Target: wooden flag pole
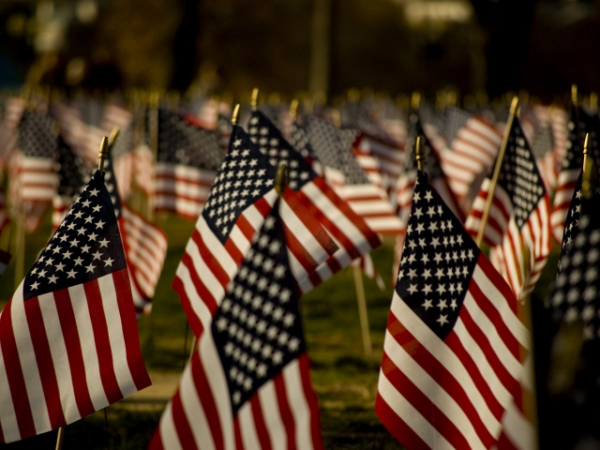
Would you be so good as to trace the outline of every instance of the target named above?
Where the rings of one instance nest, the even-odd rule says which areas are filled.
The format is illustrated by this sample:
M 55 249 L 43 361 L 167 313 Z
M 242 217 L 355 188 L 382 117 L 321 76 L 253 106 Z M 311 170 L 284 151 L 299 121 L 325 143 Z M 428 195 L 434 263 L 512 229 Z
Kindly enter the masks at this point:
M 575 114 L 575 122 L 574 124 L 575 130 L 574 130 L 577 142 L 579 147 L 579 151 L 582 152 L 583 150 L 583 146 L 581 140 L 579 126 L 580 126 L 579 107 L 579 102 L 578 89 L 576 84 L 573 84 L 571 88 L 571 99 Z
M 149 99 L 150 113 L 149 127 L 150 143 L 150 147 L 152 152 L 154 165 L 156 163 L 158 154 L 159 138 L 159 107 L 160 97 L 158 92 L 152 92 Z M 148 196 L 147 207 L 147 213 L 146 215 L 149 221 L 154 221 L 155 197 L 155 181 L 152 185 L 151 191 Z
M 58 430 L 56 445 L 55 450 L 61 450 L 62 448 L 63 443 L 64 439 L 65 427 L 59 427 Z
M 296 120 L 299 104 L 299 103 L 298 99 L 294 98 L 291 102 L 290 107 L 290 111 L 289 111 L 292 121 L 294 121 Z
M 516 115 L 519 104 L 518 96 L 514 96 L 511 104 L 509 116 L 506 126 L 501 147 L 499 151 L 494 170 L 493 176 L 490 183 L 485 204 L 480 222 L 477 236 L 475 241 L 477 246 L 481 249 L 481 244 L 483 240 L 484 233 L 492 203 L 495 189 L 497 184 L 505 152 L 507 147 L 511 129 Z
M 370 335 L 369 323 L 366 304 L 366 299 L 361 270 L 359 267 L 353 266 L 353 275 L 354 279 L 359 311 L 359 315 L 362 337 L 365 354 L 370 363 L 372 361 L 372 345 Z

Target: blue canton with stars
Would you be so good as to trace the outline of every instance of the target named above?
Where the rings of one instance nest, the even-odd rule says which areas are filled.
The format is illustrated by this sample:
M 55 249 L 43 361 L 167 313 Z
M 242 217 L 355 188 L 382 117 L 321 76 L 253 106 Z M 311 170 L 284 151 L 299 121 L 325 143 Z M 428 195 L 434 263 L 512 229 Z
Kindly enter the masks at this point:
M 249 206 L 265 195 L 273 187 L 277 168 L 270 164 L 267 156 L 263 155 L 242 128 L 238 126 L 233 127 L 229 151 L 213 183 L 207 203 L 202 213 L 204 219 L 215 235 L 224 244 L 239 215 Z
M 278 211 L 279 199 L 268 216 L 261 230 L 255 237 L 251 248 L 241 265 L 238 273 L 228 286 L 226 294 L 212 321 L 211 328 L 227 380 L 234 416 L 264 383 L 278 374 L 287 364 L 305 351 L 305 345 L 294 282 L 290 272 L 283 230 Z
M 96 172 L 57 230 L 24 280 L 23 292 L 25 300 L 50 292 L 84 283 L 125 268 L 126 261 L 116 220 L 109 195 L 102 181 L 100 173 Z
M 418 171 L 411 211 L 396 287 L 396 293 L 442 340 L 450 333 L 459 315 L 480 251 L 459 221 L 434 190 L 430 187 L 424 174 Z
M 271 164 L 277 167 L 282 163 L 286 163 L 288 167 L 287 176 L 287 182 L 292 189 L 296 191 L 317 176 L 306 159 L 287 142 L 272 122 L 260 111 L 255 111 L 252 114 L 249 124 L 249 134 L 252 141 L 257 144 L 261 152 L 269 157 Z
M 553 317 L 556 322 L 565 321 L 569 323 L 580 319 L 583 323 L 584 340 L 600 339 L 600 279 L 599 275 L 600 271 L 600 211 L 597 206 L 600 199 L 600 192 L 597 188 L 592 198 L 588 199 L 578 196 L 577 214 L 568 219 L 568 224 L 573 224 L 568 239 L 563 239 L 559 264 L 559 268 L 550 299 L 550 305 Z
M 518 118 L 515 117 L 509 137 L 497 184 L 503 188 L 511 200 L 513 207 L 513 216 L 518 229 L 521 229 L 540 200 L 546 193 L 534 158 L 521 127 Z M 490 173 L 493 173 L 494 167 L 492 168 Z

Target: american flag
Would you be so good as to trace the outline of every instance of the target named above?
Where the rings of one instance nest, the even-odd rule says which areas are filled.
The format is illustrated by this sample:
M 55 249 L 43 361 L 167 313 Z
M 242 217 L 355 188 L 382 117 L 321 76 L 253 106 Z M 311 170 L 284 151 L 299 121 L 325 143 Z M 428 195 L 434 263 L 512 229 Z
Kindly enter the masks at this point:
M 224 159 L 225 155 L 220 146 L 218 135 L 213 131 L 204 129 L 191 122 L 189 118 L 184 117 L 165 108 L 159 108 L 159 143 L 156 167 L 156 177 L 155 206 L 157 210 L 175 212 L 186 218 L 195 219 L 199 216 L 206 202 L 217 171 Z
M 151 384 L 142 360 L 124 253 L 111 202 L 100 173 L 96 173 L 12 297 L 0 317 L 0 442 L 11 442 L 64 426 L 111 404 Z
M 10 192 L 15 204 L 21 204 L 25 215 L 25 227 L 30 232 L 36 229 L 46 208 L 50 205 L 54 196 L 58 182 L 55 166 L 57 154 L 57 136 L 52 118 L 46 114 L 36 111 L 25 111 L 19 125 L 19 151 L 11 162 L 12 168 Z
M 592 156 L 598 153 L 598 134 L 600 131 L 600 125 L 597 119 L 587 114 L 583 109 L 574 105 L 571 110 L 570 119 L 568 123 L 568 136 L 566 153 L 561 170 L 558 176 L 558 183 L 556 192 L 553 203 L 553 208 L 550 220 L 552 229 L 552 233 L 557 242 L 562 242 L 562 237 L 568 210 L 574 193 L 576 183 L 581 170 L 582 162 L 583 144 L 586 133 L 590 133 L 590 141 L 592 148 Z
M 536 161 L 543 183 L 548 193 L 554 192 L 557 182 L 557 177 L 555 155 L 554 148 L 555 150 L 554 138 L 550 122 L 542 125 L 535 131 L 531 145 L 531 149 Z
M 217 175 L 205 208 L 199 218 L 177 270 L 173 286 L 178 293 L 192 329 L 198 338 L 210 321 L 224 296 L 226 287 L 233 278 L 250 247 L 251 240 L 269 212 L 277 196 L 274 186 L 274 180 L 277 170 L 252 142 L 242 128 L 234 125 L 229 152 Z M 325 247 L 331 255 L 338 249 L 323 228 L 314 222 L 296 194 L 288 188 L 282 198 L 281 212 L 286 228 L 296 232 L 289 240 L 293 276 L 298 283 L 306 279 L 317 255 L 321 254 Z
M 494 446 L 502 430 L 501 420 L 505 410 L 515 396 L 520 394 L 519 381 L 523 372 L 523 358 L 529 348 L 529 332 L 519 319 L 518 310 L 520 306 L 509 288 L 484 255 L 478 249 L 459 221 L 428 182 L 425 175 L 418 172 L 405 245 L 387 326 L 375 410 L 383 424 L 408 450 L 429 448 L 488 449 Z
M 277 166 L 283 161 L 289 166 L 288 183 L 312 216 L 316 218 L 338 244 L 339 248 L 331 257 L 299 284 L 304 293 L 324 281 L 340 270 L 346 267 L 355 259 L 380 245 L 380 241 L 376 234 L 359 215 L 355 213 L 346 201 L 340 198 L 322 176 L 318 175 L 304 156 L 312 153 L 307 140 L 301 139 L 298 133 L 296 143 L 302 147 L 298 150 L 283 138 L 282 134 L 262 112 L 258 111 L 252 113 L 249 123 L 249 134 L 262 153 L 268 156 L 272 165 Z
M 306 130 L 309 141 L 322 165 L 329 169 L 330 173 L 337 173 L 341 176 L 342 182 L 328 179 L 340 197 L 345 200 L 356 213 L 361 216 L 372 230 L 380 234 L 396 234 L 400 232 L 401 224 L 396 215 L 386 193 L 381 186 L 372 183 L 351 152 L 351 148 L 356 136 L 353 130 L 339 130 L 331 123 L 315 116 L 308 116 Z M 326 170 L 325 174 L 327 179 L 328 174 Z
M 466 112 L 454 107 L 448 109 L 448 123 L 454 123 L 457 129 L 447 136 L 448 145 L 441 153 L 441 162 L 448 180 L 448 184 L 456 195 L 458 201 L 466 211 L 470 206 L 471 199 L 469 195 L 478 176 L 487 172 L 493 163 L 501 144 L 502 136 L 494 126 L 479 116 L 465 116 Z M 453 119 L 457 115 L 461 120 Z
M 54 231 L 59 227 L 73 202 L 79 195 L 90 177 L 90 173 L 86 165 L 64 140 L 61 135 L 59 136 L 58 145 L 58 184 L 55 195 L 53 199 L 53 207 L 52 222 Z
M 2 120 L 0 124 L 0 161 L 5 165 L 9 160 L 11 154 L 16 147 L 18 142 L 18 126 L 26 107 L 27 102 L 24 98 L 11 96 L 4 101 L 2 112 Z
M 299 296 L 288 260 L 289 233 L 285 230 L 287 226 L 279 215 L 277 200 L 259 231 L 253 239 L 250 248 L 224 293 L 224 297 L 200 336 L 197 348 L 183 374 L 178 391 L 166 408 L 149 449 L 218 448 L 256 449 L 261 448 L 322 448 L 317 398 L 310 384 L 308 359 L 299 310 Z
M 114 211 L 117 218 L 125 252 L 130 276 L 132 296 L 137 313 L 145 312 L 149 313 L 151 307 L 150 303 L 154 295 L 156 285 L 160 276 L 166 255 L 167 247 L 167 240 L 166 235 L 162 229 L 131 210 L 126 204 L 122 203 L 119 195 L 118 182 L 114 173 L 112 157 L 110 152 L 106 159 L 104 169 L 104 181 L 114 206 Z
M 522 300 L 532 291 L 546 262 L 550 249 L 550 203 L 533 156 L 521 129 L 518 118 L 514 118 L 498 180 L 483 237 L 485 242 L 491 246 L 496 266 L 511 287 L 518 299 Z M 489 175 L 484 181 L 465 225 L 470 235 L 477 236 L 491 181 Z

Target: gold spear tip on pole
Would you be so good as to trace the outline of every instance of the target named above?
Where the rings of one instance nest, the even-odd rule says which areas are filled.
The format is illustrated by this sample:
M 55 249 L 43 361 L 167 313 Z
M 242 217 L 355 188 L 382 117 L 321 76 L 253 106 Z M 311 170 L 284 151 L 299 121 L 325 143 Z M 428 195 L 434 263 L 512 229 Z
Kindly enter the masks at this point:
M 99 160 L 98 165 L 98 170 L 102 172 L 104 167 L 104 163 L 106 158 L 108 154 L 108 138 L 104 135 L 101 142 L 98 156 Z
M 120 128 L 118 127 L 114 127 L 112 130 L 108 139 L 108 142 L 109 146 L 112 146 L 115 142 L 120 132 Z
M 589 158 L 589 150 L 590 138 L 589 133 L 586 133 L 583 149 L 583 163 L 582 186 L 582 193 L 583 197 L 587 198 L 591 198 L 593 194 L 592 184 L 593 168 L 593 158 Z
M 233 110 L 232 115 L 231 121 L 232 125 L 237 125 L 239 117 L 240 103 L 236 104 Z
M 421 100 L 421 96 L 420 92 L 416 91 L 412 93 L 411 100 L 411 107 L 413 110 L 417 110 L 419 109 Z
M 572 84 L 571 91 L 571 98 L 572 102 L 574 105 L 578 105 L 578 89 L 576 84 Z
M 252 91 L 251 98 L 251 103 L 252 111 L 256 111 L 257 110 L 258 102 L 258 96 L 259 92 L 258 88 L 254 88 Z
M 417 163 L 417 167 L 419 171 L 423 172 L 423 162 L 422 141 L 422 136 L 420 135 L 416 137 L 415 148 L 415 158 Z
M 519 98 L 516 94 L 512 99 L 510 109 L 510 114 L 514 116 L 515 115 L 517 115 L 519 104 Z
M 297 119 L 296 118 L 299 105 L 299 100 L 296 98 L 295 98 L 291 101 L 290 108 L 290 115 L 292 119 L 293 120 Z
M 287 166 L 284 162 L 278 168 L 276 175 L 274 184 L 276 192 L 281 196 L 284 190 L 287 179 Z

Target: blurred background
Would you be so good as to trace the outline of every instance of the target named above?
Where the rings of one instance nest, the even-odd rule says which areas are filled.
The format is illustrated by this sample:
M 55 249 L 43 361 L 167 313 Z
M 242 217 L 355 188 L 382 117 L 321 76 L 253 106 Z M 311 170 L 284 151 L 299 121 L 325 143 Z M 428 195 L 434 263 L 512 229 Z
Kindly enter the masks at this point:
M 0 87 L 17 90 L 26 81 L 56 86 L 112 89 L 131 88 L 189 91 L 195 95 L 212 94 L 238 96 L 256 86 L 287 99 L 304 92 L 326 94 L 329 100 L 353 87 L 394 95 L 419 90 L 430 96 L 440 89 L 454 90 L 461 98 L 486 95 L 492 97 L 522 89 L 548 103 L 576 82 L 582 93 L 600 90 L 600 2 L 592 0 L 265 0 L 259 2 L 229 0 L 0 0 Z

